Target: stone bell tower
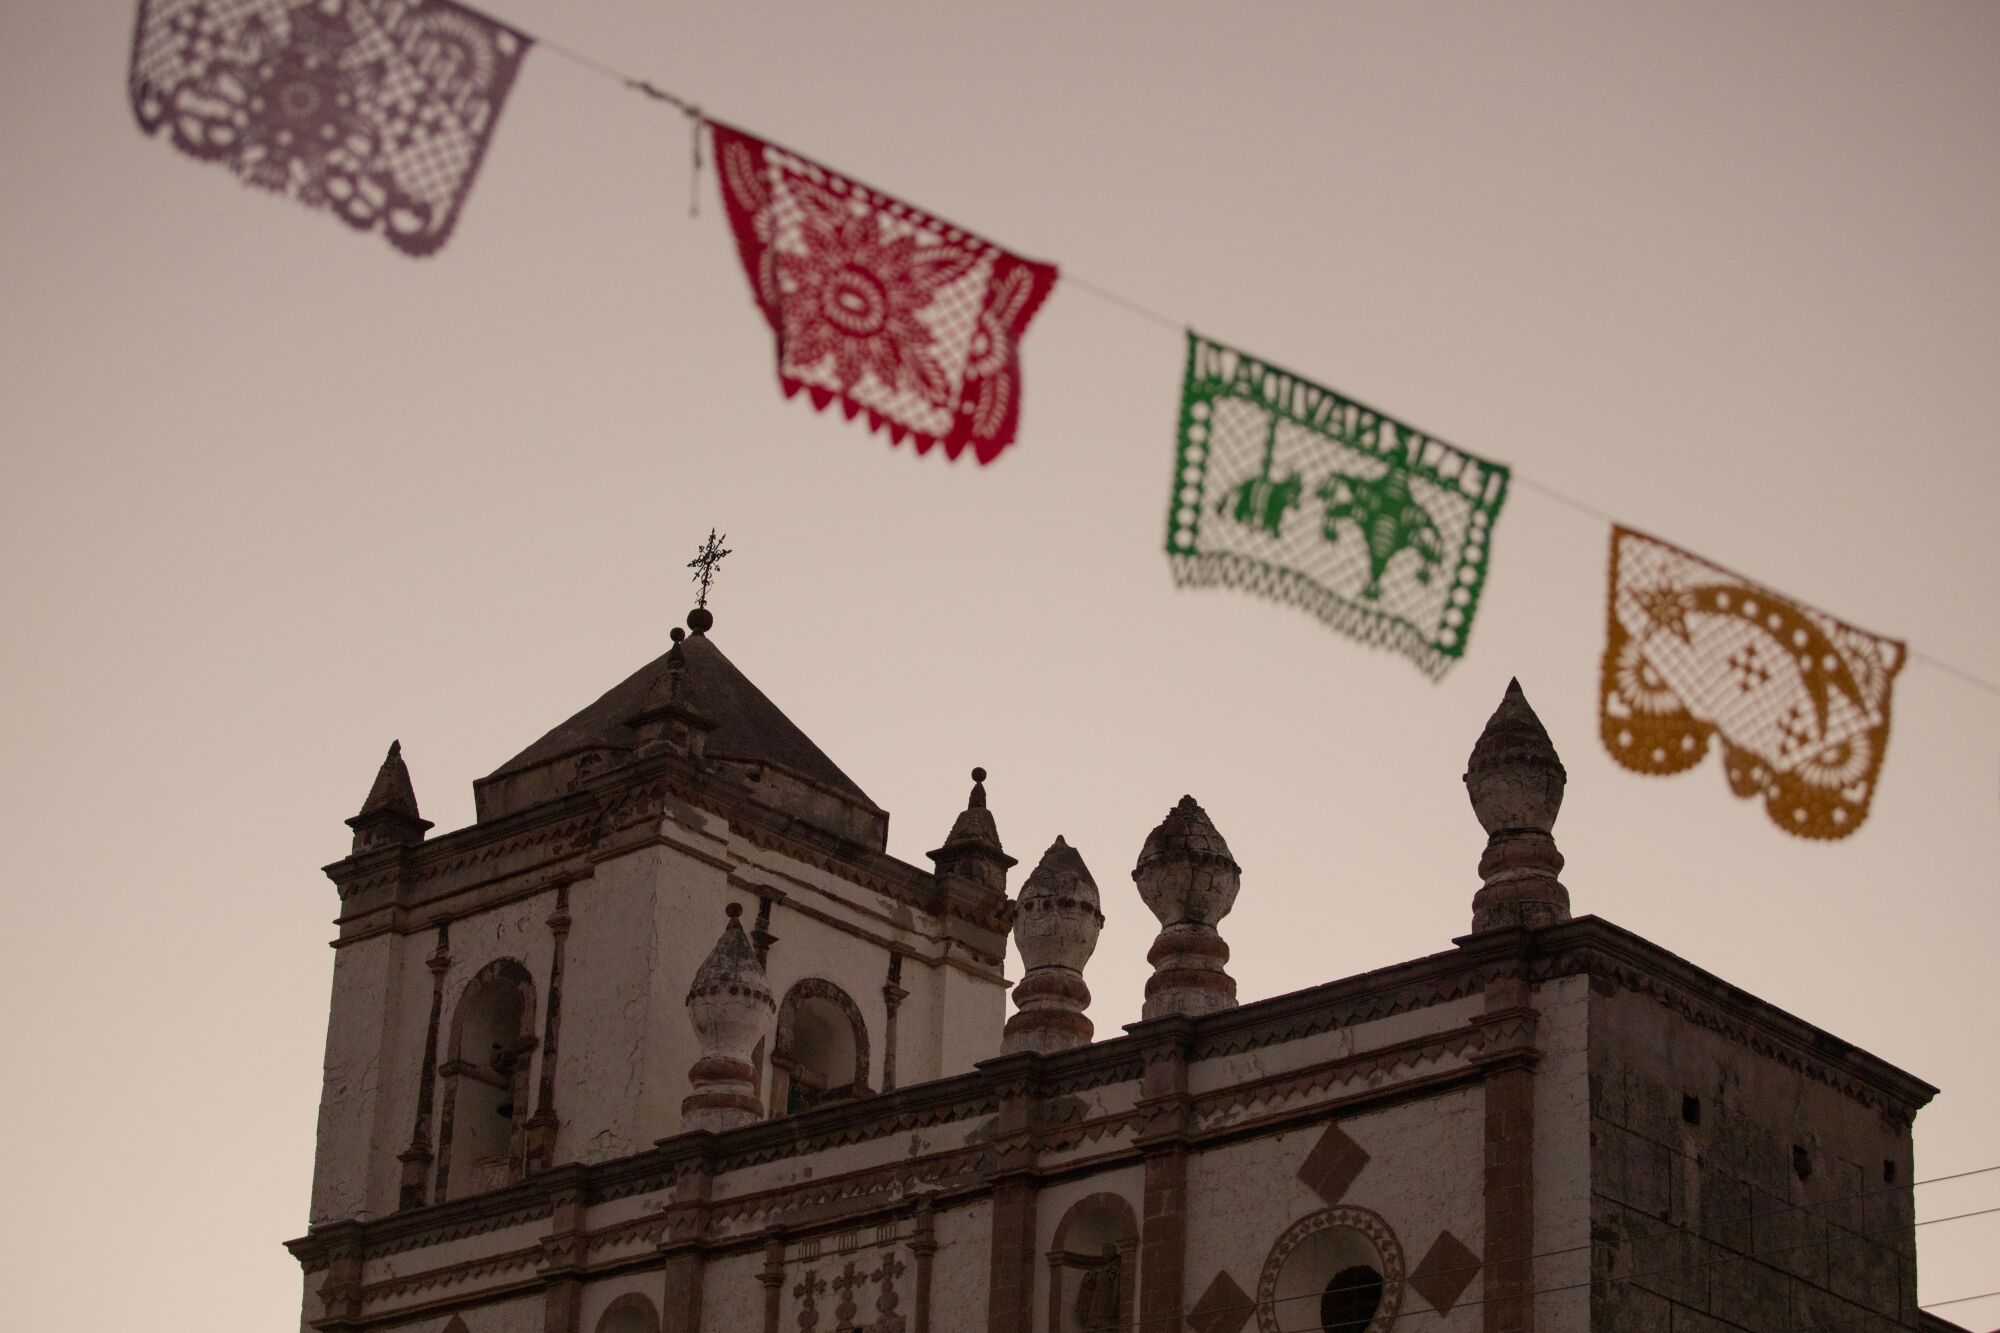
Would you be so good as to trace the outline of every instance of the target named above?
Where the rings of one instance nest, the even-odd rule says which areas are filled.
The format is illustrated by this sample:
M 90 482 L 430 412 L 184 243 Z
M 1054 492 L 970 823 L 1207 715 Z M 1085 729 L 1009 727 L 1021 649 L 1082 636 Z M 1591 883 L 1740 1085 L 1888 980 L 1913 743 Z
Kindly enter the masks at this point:
M 980 781 L 930 870 L 909 865 L 886 853 L 887 814 L 722 652 L 706 605 L 693 609 L 664 652 L 474 783 L 476 822 L 439 835 L 422 815 L 400 744 L 391 746 L 356 816 L 349 854 L 326 869 L 339 893 L 340 913 L 313 1210 L 314 1225 L 383 1216 L 504 1189 L 552 1169 L 631 1155 L 686 1129 L 722 1130 L 968 1070 L 999 1051 L 1005 1009 L 1004 948 L 1013 917 L 1004 852 Z

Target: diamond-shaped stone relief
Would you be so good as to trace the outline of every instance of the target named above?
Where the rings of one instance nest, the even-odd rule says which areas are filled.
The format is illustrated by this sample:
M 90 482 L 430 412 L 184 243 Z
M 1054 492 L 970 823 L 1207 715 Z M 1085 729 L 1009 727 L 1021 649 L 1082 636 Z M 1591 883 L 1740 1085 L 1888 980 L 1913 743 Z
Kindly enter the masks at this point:
M 1365 1150 L 1335 1124 L 1329 1124 L 1319 1141 L 1299 1168 L 1298 1178 L 1323 1198 L 1328 1205 L 1336 1205 L 1370 1159 Z
M 1408 1285 L 1433 1308 L 1441 1313 L 1448 1313 L 1481 1268 L 1481 1260 L 1448 1230 L 1440 1233 L 1408 1279 Z
M 1254 1311 L 1252 1300 L 1224 1270 L 1218 1272 L 1202 1296 L 1188 1313 L 1188 1323 L 1198 1333 L 1238 1333 L 1249 1321 Z

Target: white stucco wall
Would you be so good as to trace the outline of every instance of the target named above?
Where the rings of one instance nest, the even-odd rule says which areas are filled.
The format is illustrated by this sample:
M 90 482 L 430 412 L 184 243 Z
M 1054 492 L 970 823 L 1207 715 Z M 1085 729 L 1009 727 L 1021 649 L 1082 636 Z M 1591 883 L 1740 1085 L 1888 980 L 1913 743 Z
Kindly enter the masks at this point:
M 1400 1243 L 1406 1274 L 1415 1270 L 1440 1232 L 1448 1229 L 1477 1256 L 1484 1245 L 1484 1095 L 1475 1087 L 1333 1122 L 1369 1154 L 1369 1160 L 1338 1202 L 1380 1214 Z M 1221 1268 L 1253 1299 L 1268 1256 L 1284 1231 L 1329 1204 L 1297 1178 L 1299 1169 L 1325 1132 L 1325 1123 L 1231 1144 L 1196 1154 L 1189 1162 L 1187 1254 L 1183 1308 L 1197 1303 Z M 1424 1325 L 1451 1333 L 1471 1333 L 1481 1326 L 1479 1299 L 1482 1283 L 1475 1277 L 1447 1317 L 1423 1314 Z M 1420 1296 L 1406 1290 L 1404 1311 L 1427 1309 Z M 1287 1327 L 1311 1327 L 1293 1311 L 1280 1311 Z
M 395 1144 L 382 1107 L 386 1036 L 403 1010 L 398 937 L 384 933 L 336 952 L 319 1113 L 310 1219 L 315 1224 L 351 1217 L 382 1207 L 368 1189 L 371 1168 L 386 1157 L 391 1163 L 403 1144 Z

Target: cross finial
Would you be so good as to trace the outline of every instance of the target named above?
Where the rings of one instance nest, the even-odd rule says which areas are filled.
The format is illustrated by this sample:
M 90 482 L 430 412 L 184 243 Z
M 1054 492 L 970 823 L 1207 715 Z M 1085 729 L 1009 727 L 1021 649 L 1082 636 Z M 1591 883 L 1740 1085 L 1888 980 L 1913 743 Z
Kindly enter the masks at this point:
M 717 567 L 721 560 L 733 552 L 722 546 L 715 530 L 711 528 L 710 534 L 695 558 L 688 562 L 688 567 L 697 571 L 693 576 L 700 586 L 697 607 L 705 610 L 707 596 Z

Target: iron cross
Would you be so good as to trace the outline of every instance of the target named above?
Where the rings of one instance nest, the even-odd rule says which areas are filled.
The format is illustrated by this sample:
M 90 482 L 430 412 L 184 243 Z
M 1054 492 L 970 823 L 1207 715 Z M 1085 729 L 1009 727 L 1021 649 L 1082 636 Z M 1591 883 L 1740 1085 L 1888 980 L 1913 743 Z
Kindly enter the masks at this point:
M 729 549 L 722 547 L 713 527 L 706 541 L 694 559 L 688 562 L 688 567 L 697 571 L 693 576 L 700 585 L 697 607 L 705 608 L 707 595 L 717 567 L 722 559 L 731 554 Z

